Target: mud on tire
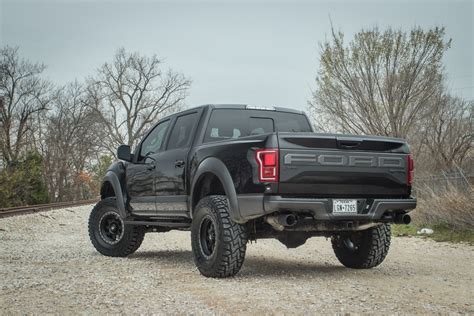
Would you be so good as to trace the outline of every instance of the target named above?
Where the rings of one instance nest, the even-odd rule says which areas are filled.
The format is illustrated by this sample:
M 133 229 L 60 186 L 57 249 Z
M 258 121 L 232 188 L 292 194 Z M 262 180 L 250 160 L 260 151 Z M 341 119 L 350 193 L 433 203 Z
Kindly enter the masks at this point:
M 245 257 L 247 238 L 245 227 L 232 221 L 229 214 L 228 199 L 224 196 L 209 196 L 203 198 L 198 204 L 194 213 L 191 231 L 192 248 L 195 263 L 202 275 L 209 277 L 222 278 L 232 276 L 238 273 L 242 266 Z
M 116 198 L 105 198 L 97 203 L 90 214 L 88 226 L 89 236 L 92 243 L 96 250 L 102 254 L 107 256 L 118 257 L 124 257 L 136 251 L 140 246 L 144 238 L 145 231 L 143 227 L 137 226 L 124 225 L 116 206 Z
M 333 249 L 338 260 L 346 267 L 357 269 L 365 269 L 372 268 L 383 262 L 389 250 L 391 238 L 391 231 L 390 224 L 383 224 L 366 230 L 345 235 L 334 236 L 331 240 Z

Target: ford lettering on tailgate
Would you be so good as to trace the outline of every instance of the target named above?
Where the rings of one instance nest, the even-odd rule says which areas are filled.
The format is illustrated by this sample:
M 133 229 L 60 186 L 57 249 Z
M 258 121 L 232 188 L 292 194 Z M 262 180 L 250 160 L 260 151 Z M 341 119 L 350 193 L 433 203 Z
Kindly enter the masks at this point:
M 310 165 L 333 166 L 343 166 L 366 167 L 395 168 L 401 168 L 405 166 L 405 158 L 399 157 L 374 155 L 352 154 L 319 153 L 288 153 L 284 155 L 284 165 Z

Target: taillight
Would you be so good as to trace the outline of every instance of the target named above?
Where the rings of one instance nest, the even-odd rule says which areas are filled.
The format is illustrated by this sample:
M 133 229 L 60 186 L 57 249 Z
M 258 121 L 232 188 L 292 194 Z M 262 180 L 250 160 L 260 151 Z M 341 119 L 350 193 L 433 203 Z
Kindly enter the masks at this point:
M 412 185 L 414 174 L 414 162 L 413 158 L 411 154 L 410 153 L 407 157 L 407 183 L 408 185 Z
M 259 182 L 278 182 L 279 170 L 278 149 L 260 149 L 256 151 L 256 160 L 258 164 L 259 170 Z

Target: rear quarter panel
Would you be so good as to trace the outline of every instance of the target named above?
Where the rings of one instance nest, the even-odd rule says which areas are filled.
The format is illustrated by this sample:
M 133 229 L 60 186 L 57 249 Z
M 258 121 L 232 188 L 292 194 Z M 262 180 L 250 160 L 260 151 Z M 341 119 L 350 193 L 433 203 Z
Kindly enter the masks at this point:
M 194 177 L 200 165 L 206 158 L 213 157 L 218 159 L 223 162 L 230 174 L 234 184 L 235 190 L 237 194 L 263 193 L 266 187 L 264 184 L 258 182 L 257 173 L 257 165 L 254 157 L 256 148 L 271 147 L 277 148 L 277 140 L 275 134 L 265 134 L 256 136 L 239 138 L 234 140 L 214 142 L 200 145 L 194 148 L 190 156 L 190 183 L 193 183 Z

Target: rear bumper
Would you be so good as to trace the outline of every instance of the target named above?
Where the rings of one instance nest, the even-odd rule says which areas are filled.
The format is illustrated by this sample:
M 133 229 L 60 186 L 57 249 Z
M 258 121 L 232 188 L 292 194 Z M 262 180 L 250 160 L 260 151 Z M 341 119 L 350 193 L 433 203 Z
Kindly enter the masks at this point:
M 357 199 L 358 209 L 358 214 L 336 214 L 332 213 L 333 198 L 312 199 L 308 198 L 290 198 L 272 195 L 250 195 L 248 196 L 238 196 L 241 217 L 246 221 L 276 212 L 310 213 L 315 220 L 328 221 L 336 221 L 340 220 L 347 221 L 386 221 L 390 222 L 390 214 L 407 213 L 415 208 L 417 202 L 415 198 L 403 199 Z

